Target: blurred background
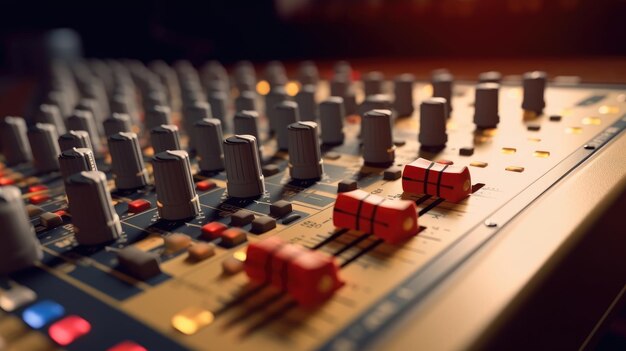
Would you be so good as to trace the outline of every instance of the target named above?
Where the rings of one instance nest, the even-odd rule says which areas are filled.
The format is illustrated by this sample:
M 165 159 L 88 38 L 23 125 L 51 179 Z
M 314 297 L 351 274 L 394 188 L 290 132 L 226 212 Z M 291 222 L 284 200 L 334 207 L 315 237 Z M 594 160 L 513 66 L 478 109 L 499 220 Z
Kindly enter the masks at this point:
M 23 71 L 35 70 L 47 53 L 41 51 L 48 31 L 57 28 L 71 28 L 82 37 L 82 51 L 86 57 L 135 58 L 146 61 L 159 58 L 168 61 L 185 58 L 198 65 L 209 59 L 217 59 L 227 64 L 242 59 L 260 62 L 276 59 L 290 61 L 306 59 L 330 60 L 345 59 L 460 59 L 477 60 L 492 59 L 626 57 L 626 0 L 289 0 L 161 1 L 109 1 L 98 3 L 87 1 L 11 1 L 3 1 L 3 19 L 0 23 L 0 67 Z

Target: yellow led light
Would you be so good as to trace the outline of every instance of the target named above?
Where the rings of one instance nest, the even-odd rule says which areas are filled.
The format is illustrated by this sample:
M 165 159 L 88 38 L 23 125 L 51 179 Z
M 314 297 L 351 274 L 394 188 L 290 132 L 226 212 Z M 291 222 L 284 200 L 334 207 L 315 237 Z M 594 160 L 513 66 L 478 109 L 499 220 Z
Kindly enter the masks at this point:
M 619 108 L 616 106 L 603 105 L 598 108 L 598 113 L 603 114 L 614 114 L 619 113 Z
M 506 154 L 515 154 L 516 152 L 516 148 L 504 147 L 501 149 L 501 153 Z
M 602 122 L 600 118 L 598 117 L 585 117 L 584 119 L 583 117 L 582 123 L 585 125 L 600 125 Z
M 546 151 L 538 151 L 540 150 L 533 152 L 533 156 L 539 158 L 548 158 L 550 156 L 550 152 Z
M 505 168 L 508 171 L 520 173 L 524 171 L 524 167 L 514 166 L 509 166 Z
M 212 323 L 214 319 L 213 313 L 201 307 L 189 307 L 174 315 L 171 322 L 173 327 L 180 332 L 186 335 L 193 335 L 200 329 Z
M 293 96 L 297 95 L 300 89 L 300 87 L 299 83 L 294 81 L 289 81 L 285 86 L 285 91 L 289 96 Z
M 245 251 L 238 251 L 233 254 L 233 256 L 234 258 L 242 262 L 245 262 L 247 255 Z
M 270 86 L 268 82 L 264 80 L 261 80 L 256 84 L 256 88 L 257 92 L 261 95 L 267 95 L 270 91 Z

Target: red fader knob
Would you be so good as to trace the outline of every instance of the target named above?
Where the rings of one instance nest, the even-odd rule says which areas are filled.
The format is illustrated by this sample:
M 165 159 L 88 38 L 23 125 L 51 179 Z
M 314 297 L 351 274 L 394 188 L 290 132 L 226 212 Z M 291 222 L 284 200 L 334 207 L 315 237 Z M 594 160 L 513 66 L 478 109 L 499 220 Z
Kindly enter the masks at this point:
M 370 194 L 362 190 L 354 190 L 349 192 L 339 193 L 335 203 L 333 215 L 333 222 L 336 227 L 348 228 L 352 230 L 357 230 L 372 234 L 392 244 L 401 242 L 417 234 L 418 228 L 416 206 L 412 201 L 404 200 L 390 200 L 376 195 Z
M 251 280 L 258 283 L 268 283 L 277 288 L 285 291 L 301 305 L 305 307 L 313 307 L 328 299 L 343 285 L 338 276 L 338 267 L 333 257 L 318 251 L 310 250 L 301 246 L 288 243 L 277 237 L 271 237 L 264 240 L 252 243 L 247 247 L 247 256 L 245 264 L 245 271 Z
M 443 198 L 454 203 L 461 201 L 471 193 L 471 180 L 468 168 L 433 162 L 419 157 L 418 159 L 405 166 L 402 175 L 402 185 L 404 192 L 416 194 L 426 194 Z

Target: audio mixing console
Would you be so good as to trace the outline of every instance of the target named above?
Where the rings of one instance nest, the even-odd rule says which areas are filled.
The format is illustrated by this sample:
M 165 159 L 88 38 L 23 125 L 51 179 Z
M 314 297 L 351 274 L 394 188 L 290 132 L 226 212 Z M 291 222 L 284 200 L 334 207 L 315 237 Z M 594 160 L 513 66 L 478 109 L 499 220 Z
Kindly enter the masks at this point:
M 422 81 L 407 73 L 391 79 L 376 71 L 360 75 L 341 61 L 322 80 L 314 63 L 303 63 L 291 81 L 281 63 L 271 62 L 259 76 L 252 65 L 243 61 L 228 72 L 218 62 L 210 62 L 199 71 L 187 62 L 143 64 L 135 61 L 93 61 L 53 65 L 33 116 L 4 118 L 1 129 L 0 200 L 0 288 L 0 350 L 99 350 L 120 351 L 161 350 L 357 350 L 369 345 L 482 245 L 539 196 L 622 135 L 626 125 L 626 90 L 621 86 L 561 84 L 540 71 L 503 77 L 497 72 L 482 73 L 476 81 L 455 81 L 450 71 L 438 70 Z

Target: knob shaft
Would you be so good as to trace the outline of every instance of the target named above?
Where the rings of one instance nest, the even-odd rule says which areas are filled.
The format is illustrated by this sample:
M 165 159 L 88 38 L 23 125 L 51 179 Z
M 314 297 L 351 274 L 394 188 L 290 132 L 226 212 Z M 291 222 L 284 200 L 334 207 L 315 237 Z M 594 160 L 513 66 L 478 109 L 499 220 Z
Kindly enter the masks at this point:
M 58 159 L 61 173 L 64 180 L 65 181 L 74 174 L 86 171 L 97 171 L 94 155 L 90 148 L 73 148 L 65 150 L 59 155 Z
M 22 199 L 20 190 L 17 187 L 11 186 L 0 187 L 0 228 L 2 228 L 2 245 L 0 245 L 0 275 L 9 274 L 31 266 L 43 257 L 42 251 L 36 236 L 34 228 L 30 222 Z
M 150 132 L 151 143 L 155 154 L 163 152 L 169 150 L 180 150 L 181 148 L 179 138 L 178 127 L 174 125 L 162 125 L 152 129 Z
M 435 149 L 444 147 L 447 141 L 446 124 L 446 100 L 443 98 L 429 98 L 422 102 L 420 106 L 420 130 L 418 139 L 423 149 L 433 148 Z
M 204 119 L 195 123 L 195 130 L 198 142 L 197 149 L 199 167 L 201 171 L 210 172 L 219 171 L 224 169 L 224 160 L 222 142 L 223 144 L 223 135 L 221 123 L 219 119 Z
M 137 135 L 131 132 L 120 132 L 110 136 L 108 140 L 109 149 L 112 159 L 112 163 L 111 167 L 116 187 L 123 190 L 130 189 L 134 189 L 146 186 L 148 183 L 149 176 L 144 163 L 142 153 Z
M 495 83 L 481 83 L 476 86 L 475 93 L 475 107 L 474 122 L 478 128 L 495 128 L 499 122 L 498 103 L 499 105 L 499 84 Z
M 255 137 L 250 135 L 235 135 L 224 140 L 224 149 L 228 196 L 242 198 L 256 197 L 262 195 L 265 191 L 264 177 L 262 173 L 259 159 L 257 142 Z
M 6 163 L 10 166 L 25 162 L 31 161 L 33 157 L 30 145 L 28 141 L 26 124 L 23 118 L 19 117 L 6 117 L 2 122 L 0 129 L 1 139 L 0 137 L 1 149 L 5 158 Z
M 289 166 L 290 176 L 294 179 L 306 180 L 311 179 L 320 179 L 323 174 L 323 164 L 318 136 L 317 123 L 308 121 L 294 123 L 288 126 L 289 150 Z
M 119 218 L 112 205 L 111 197 L 108 191 L 106 177 L 104 173 L 97 171 L 86 171 L 71 175 L 65 182 L 65 186 L 69 204 L 69 209 L 72 215 L 72 222 L 75 228 L 75 237 L 78 243 L 82 245 L 98 245 L 107 243 L 117 239 L 121 234 L 122 230 Z
M 391 110 L 380 110 L 376 109 L 365 113 L 362 120 L 361 127 L 361 134 L 363 142 L 363 157 L 366 164 L 377 166 L 386 166 L 392 164 L 395 158 L 395 147 L 393 143 L 393 139 L 391 125 Z
M 45 123 L 38 123 L 28 131 L 28 136 L 33 156 L 33 162 L 36 169 L 40 172 L 44 173 L 59 170 L 58 155 L 61 153 L 57 142 L 58 136 L 54 125 Z
M 336 96 L 331 96 L 320 104 L 320 112 L 321 134 L 322 143 L 326 145 L 338 145 L 344 143 L 343 121 L 345 114 L 345 110 L 343 102 L 343 98 Z
M 153 158 L 154 175 L 157 197 L 158 212 L 161 218 L 174 221 L 186 219 L 194 217 L 199 214 L 200 208 L 199 198 L 195 190 L 190 166 L 189 157 L 186 151 L 180 150 L 170 150 L 156 154 Z
M 547 73 L 540 71 L 535 71 L 531 72 L 528 72 L 523 75 L 523 96 L 522 109 L 533 112 L 540 115 L 545 107 L 544 95 L 547 79 Z

